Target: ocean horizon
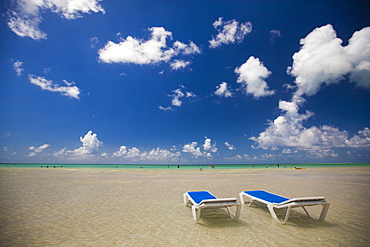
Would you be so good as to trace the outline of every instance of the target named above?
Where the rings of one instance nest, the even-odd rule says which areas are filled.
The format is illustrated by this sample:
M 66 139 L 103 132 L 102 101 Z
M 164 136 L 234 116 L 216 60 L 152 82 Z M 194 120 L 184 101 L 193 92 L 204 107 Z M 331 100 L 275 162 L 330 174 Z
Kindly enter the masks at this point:
M 178 169 L 255 169 L 278 168 L 307 168 L 330 167 L 339 167 L 370 166 L 370 163 L 311 163 L 271 164 L 268 163 L 264 164 L 73 164 L 51 163 L 0 163 L 0 168 L 4 167 L 27 168 L 71 168 L 112 169 Z

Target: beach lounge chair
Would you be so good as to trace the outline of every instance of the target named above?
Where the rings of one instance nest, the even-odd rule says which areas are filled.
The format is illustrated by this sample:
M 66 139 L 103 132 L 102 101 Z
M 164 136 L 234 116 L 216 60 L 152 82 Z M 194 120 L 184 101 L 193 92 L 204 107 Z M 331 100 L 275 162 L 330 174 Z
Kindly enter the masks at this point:
M 207 191 L 190 191 L 192 192 L 187 192 L 183 195 L 185 206 L 191 206 L 192 210 L 193 219 L 199 221 L 200 215 L 202 209 L 211 208 L 221 208 L 226 207 L 231 218 L 238 219 L 240 214 L 241 206 L 237 199 L 238 198 L 218 198 L 213 195 Z M 235 216 L 231 216 L 230 207 L 236 206 L 236 211 Z
M 306 197 L 289 199 L 275 194 L 273 194 L 263 190 L 255 190 L 253 191 L 243 191 L 239 193 L 241 203 L 245 205 L 244 198 L 245 196 L 250 199 L 248 206 L 250 206 L 253 201 L 257 201 L 266 204 L 273 218 L 280 223 L 285 224 L 290 216 L 291 208 L 298 207 L 302 207 L 308 216 L 311 217 L 305 207 L 306 206 L 322 205 L 323 207 L 320 215 L 319 220 L 323 221 L 325 218 L 329 208 L 330 203 L 326 202 L 324 197 Z M 280 221 L 275 213 L 274 209 L 287 209 L 284 221 Z

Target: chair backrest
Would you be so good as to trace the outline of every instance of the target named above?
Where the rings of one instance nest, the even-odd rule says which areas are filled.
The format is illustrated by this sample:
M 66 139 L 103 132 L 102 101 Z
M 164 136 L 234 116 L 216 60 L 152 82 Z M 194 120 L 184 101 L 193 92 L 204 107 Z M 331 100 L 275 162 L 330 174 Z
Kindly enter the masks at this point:
M 245 193 L 249 195 L 263 200 L 270 203 L 281 203 L 289 200 L 291 199 L 287 198 L 262 190 L 256 190 L 254 191 L 245 191 Z
M 207 191 L 195 191 L 193 192 L 187 192 L 188 194 L 195 203 L 198 204 L 202 202 L 203 200 L 212 199 L 217 199 L 217 197 L 216 197 L 209 192 Z

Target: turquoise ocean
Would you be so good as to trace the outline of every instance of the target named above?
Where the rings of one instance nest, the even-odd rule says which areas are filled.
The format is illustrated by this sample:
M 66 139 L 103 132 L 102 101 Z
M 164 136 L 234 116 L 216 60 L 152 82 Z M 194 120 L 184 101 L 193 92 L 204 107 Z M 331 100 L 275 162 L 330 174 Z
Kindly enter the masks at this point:
M 281 169 L 288 168 L 299 168 L 338 167 L 365 166 L 369 166 L 370 168 L 370 163 L 318 163 L 296 164 L 38 164 L 34 163 L 30 164 L 21 163 L 23 164 L 15 163 L 2 163 L 0 167 L 33 168 L 65 168 L 69 169 L 74 168 L 104 169 L 171 169 L 175 170 L 180 169 L 199 169 L 201 168 L 205 170 L 210 169 L 256 169 L 277 168 Z

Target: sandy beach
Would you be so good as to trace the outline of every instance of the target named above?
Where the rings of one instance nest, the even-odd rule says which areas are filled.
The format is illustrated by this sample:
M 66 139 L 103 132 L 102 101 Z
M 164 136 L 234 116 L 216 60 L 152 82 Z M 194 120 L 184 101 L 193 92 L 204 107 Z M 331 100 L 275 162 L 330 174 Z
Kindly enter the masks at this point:
M 218 170 L 214 169 L 199 170 L 131 169 L 81 169 L 53 168 L 0 168 L 0 246 L 299 246 L 367 246 L 370 241 L 370 167 L 310 168 L 303 170 L 295 170 L 286 168 Z M 218 197 L 237 197 L 241 190 L 264 189 L 290 198 L 308 196 L 324 196 L 331 205 L 325 221 L 321 222 L 307 217 L 301 208 L 294 210 L 287 224 L 281 225 L 272 218 L 265 206 L 257 205 L 252 207 L 242 206 L 240 219 L 236 221 L 229 218 L 225 210 L 206 210 L 198 224 L 193 220 L 190 208 L 184 206 L 182 196 L 184 192 L 194 190 L 208 190 Z M 317 219 L 322 206 L 308 207 L 312 217 Z

